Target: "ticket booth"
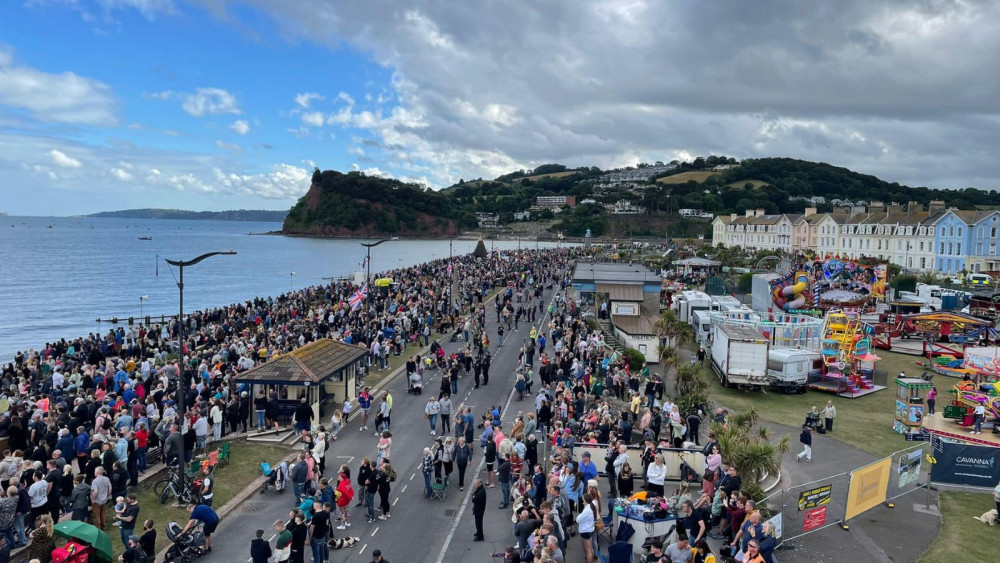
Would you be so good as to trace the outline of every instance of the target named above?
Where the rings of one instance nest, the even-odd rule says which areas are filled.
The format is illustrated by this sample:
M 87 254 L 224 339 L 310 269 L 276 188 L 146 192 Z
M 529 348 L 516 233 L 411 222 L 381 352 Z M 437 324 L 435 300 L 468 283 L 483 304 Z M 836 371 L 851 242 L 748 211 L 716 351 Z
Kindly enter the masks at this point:
M 908 434 L 918 430 L 922 426 L 925 413 L 926 403 L 925 398 L 928 391 L 933 387 L 932 383 L 919 378 L 896 378 L 897 393 L 895 403 L 895 414 L 893 424 L 893 429 L 900 434 Z

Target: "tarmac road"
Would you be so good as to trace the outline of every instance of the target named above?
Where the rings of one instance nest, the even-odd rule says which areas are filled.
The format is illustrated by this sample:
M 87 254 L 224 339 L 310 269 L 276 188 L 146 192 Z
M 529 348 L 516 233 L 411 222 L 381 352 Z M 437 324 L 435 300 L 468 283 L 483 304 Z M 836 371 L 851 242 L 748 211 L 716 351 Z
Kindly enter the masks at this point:
M 489 560 L 489 554 L 513 542 L 508 511 L 502 511 L 507 523 L 503 525 L 497 506 L 499 502 L 499 488 L 488 489 L 487 517 L 484 526 L 487 542 L 472 544 L 474 526 L 469 505 L 460 520 L 456 517 L 471 494 L 471 483 L 483 458 L 478 442 L 473 445 L 474 458 L 466 474 L 466 491 L 458 491 L 457 470 L 452 475 L 452 485 L 444 502 L 425 500 L 423 496 L 423 478 L 418 469 L 423 448 L 434 442 L 422 411 L 429 395 L 439 391 L 440 371 L 425 371 L 423 395 L 408 395 L 405 375 L 396 377 L 387 387 L 393 395 L 392 426 L 392 459 L 398 475 L 389 496 L 392 507 L 390 520 L 366 524 L 367 509 L 352 506 L 351 525 L 346 531 L 335 530 L 336 537 L 348 536 L 360 538 L 355 548 L 330 552 L 330 561 L 369 561 L 373 549 L 380 549 L 388 561 L 438 561 L 444 552 L 444 560 L 459 561 L 473 548 L 482 554 L 475 561 Z M 249 546 L 256 529 L 264 529 L 266 539 L 274 535 L 273 521 L 287 519 L 295 501 L 290 487 L 280 496 L 272 490 L 262 495 L 254 494 L 239 509 L 223 519 L 213 537 L 213 552 L 201 559 L 234 562 L 249 561 Z M 474 389 L 473 376 L 462 376 L 458 383 L 458 395 L 452 398 L 456 410 L 470 405 L 477 420 L 492 405 L 507 404 L 512 395 L 513 373 L 519 349 L 531 330 L 532 323 L 520 323 L 519 330 L 507 332 L 505 346 L 498 348 L 494 308 L 486 304 L 487 329 L 493 348 L 489 385 Z M 352 418 L 342 430 L 337 441 L 332 441 L 326 457 L 327 476 L 333 476 L 339 464 L 347 464 L 352 470 L 352 485 L 363 457 L 375 458 L 377 441 L 372 430 L 360 432 L 356 418 Z M 519 409 L 515 396 L 512 406 L 504 411 L 505 428 Z M 463 342 L 449 343 L 445 336 L 441 342 L 449 354 L 463 346 Z M 547 307 L 557 292 L 546 289 L 542 298 Z M 524 398 L 524 411 L 533 409 L 533 400 Z M 546 317 L 536 318 L 535 326 L 542 326 Z M 305 560 L 312 561 L 307 542 Z M 406 353 L 416 353 L 411 346 Z

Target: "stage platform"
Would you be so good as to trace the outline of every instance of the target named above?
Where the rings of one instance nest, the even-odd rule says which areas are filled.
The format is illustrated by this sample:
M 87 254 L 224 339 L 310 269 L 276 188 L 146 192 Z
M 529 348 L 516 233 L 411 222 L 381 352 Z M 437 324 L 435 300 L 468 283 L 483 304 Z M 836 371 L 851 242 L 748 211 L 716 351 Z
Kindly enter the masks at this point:
M 1000 447 L 1000 434 L 994 434 L 992 430 L 992 424 L 988 427 L 984 424 L 981 434 L 970 434 L 972 426 L 963 426 L 959 424 L 957 419 L 953 419 L 943 418 L 940 413 L 933 417 L 924 417 L 923 421 L 923 428 L 935 434 L 952 439 L 985 446 Z
M 837 394 L 839 396 L 847 398 L 858 398 L 886 389 L 886 386 L 874 385 L 869 389 L 860 389 L 855 393 L 843 390 L 845 388 L 837 380 L 825 378 L 820 380 L 807 383 L 808 387 L 814 390 Z

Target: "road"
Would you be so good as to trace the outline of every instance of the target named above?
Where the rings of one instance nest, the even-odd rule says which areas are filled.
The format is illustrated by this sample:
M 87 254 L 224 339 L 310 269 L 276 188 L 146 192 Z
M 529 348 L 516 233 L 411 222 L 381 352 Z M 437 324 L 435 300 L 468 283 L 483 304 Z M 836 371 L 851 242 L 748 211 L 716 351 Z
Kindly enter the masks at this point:
M 457 486 L 457 470 L 452 476 L 453 483 L 444 502 L 425 500 L 423 496 L 423 476 L 418 472 L 422 449 L 431 445 L 433 441 L 423 410 L 429 394 L 438 392 L 441 374 L 438 370 L 425 372 L 423 395 L 408 395 L 405 375 L 397 377 L 387 386 L 393 396 L 392 427 L 392 457 L 398 476 L 389 497 L 392 504 L 391 519 L 367 525 L 365 509 L 352 507 L 351 526 L 345 531 L 335 530 L 337 538 L 347 534 L 360 540 L 353 549 L 330 551 L 330 561 L 368 561 L 373 549 L 380 549 L 389 561 L 458 561 L 475 553 L 475 561 L 489 560 L 489 555 L 513 543 L 508 510 L 498 511 L 500 488 L 488 489 L 487 515 L 484 525 L 487 542 L 472 543 L 474 527 L 470 500 L 473 468 L 479 469 L 483 458 L 481 450 L 474 444 L 474 457 L 466 476 L 466 491 L 460 492 Z M 487 330 L 493 346 L 489 385 L 474 389 L 472 374 L 458 381 L 458 395 L 452 398 L 456 408 L 472 407 L 477 421 L 490 405 L 510 405 L 504 412 L 503 420 L 507 429 L 517 410 L 533 410 L 533 399 L 525 398 L 521 404 L 512 396 L 513 374 L 520 346 L 528 337 L 532 324 L 521 322 L 518 331 L 507 332 L 505 346 L 497 348 L 495 314 L 492 305 L 487 303 Z M 270 492 L 250 497 L 240 508 L 222 520 L 213 538 L 213 552 L 201 559 L 234 562 L 249 560 L 249 545 L 256 529 L 265 529 L 265 537 L 273 537 L 273 521 L 287 518 L 295 500 L 290 488 L 281 495 Z M 352 483 L 363 456 L 375 459 L 377 439 L 371 431 L 360 431 L 353 417 L 327 452 L 327 476 L 331 476 L 339 465 L 346 464 L 352 469 Z M 546 289 L 542 298 L 547 307 L 557 292 Z M 443 341 L 446 351 L 450 353 L 465 345 Z M 536 318 L 535 326 L 544 326 L 543 318 Z M 305 560 L 311 560 L 307 542 Z

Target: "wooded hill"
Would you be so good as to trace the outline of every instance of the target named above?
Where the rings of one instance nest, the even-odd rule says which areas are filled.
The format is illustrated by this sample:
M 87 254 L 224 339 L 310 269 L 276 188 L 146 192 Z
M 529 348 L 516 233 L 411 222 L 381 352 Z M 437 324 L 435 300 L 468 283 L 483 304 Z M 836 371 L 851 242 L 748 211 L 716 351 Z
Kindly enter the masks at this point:
M 514 213 L 530 209 L 541 195 L 573 195 L 578 201 L 593 198 L 597 204 L 579 205 L 554 216 L 550 210 L 533 213 L 532 220 L 558 218 L 549 230 L 579 237 L 589 228 L 598 237 L 606 231 L 608 214 L 603 205 L 626 199 L 646 209 L 646 215 L 632 216 L 639 232 L 643 232 L 644 216 L 668 217 L 676 217 L 678 209 L 689 208 L 716 214 L 743 213 L 746 209 L 763 208 L 769 213 L 799 213 L 812 204 L 805 198 L 821 195 L 828 202 L 817 206 L 820 212 L 830 210 L 832 198 L 850 201 L 917 202 L 925 204 L 937 198 L 956 208 L 1000 206 L 1000 192 L 976 189 L 952 190 L 905 186 L 828 164 L 784 158 L 747 159 L 727 170 L 711 171 L 718 164 L 734 165 L 735 159 L 723 156 L 710 156 L 676 164 L 676 168 L 635 184 L 607 184 L 606 172 L 594 167 L 569 168 L 559 164 L 546 164 L 531 170 L 519 170 L 491 179 L 464 180 L 441 191 L 355 172 L 315 171 L 309 192 L 291 209 L 283 227 L 286 233 L 334 236 L 365 236 L 382 234 L 406 236 L 444 236 L 476 228 L 475 212 L 498 214 L 501 225 L 514 222 Z

